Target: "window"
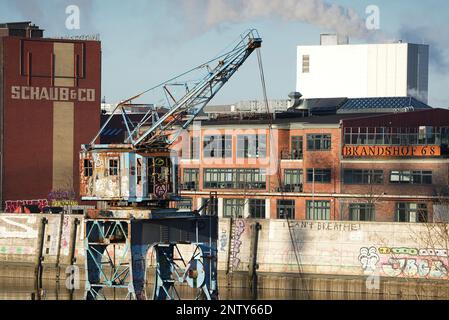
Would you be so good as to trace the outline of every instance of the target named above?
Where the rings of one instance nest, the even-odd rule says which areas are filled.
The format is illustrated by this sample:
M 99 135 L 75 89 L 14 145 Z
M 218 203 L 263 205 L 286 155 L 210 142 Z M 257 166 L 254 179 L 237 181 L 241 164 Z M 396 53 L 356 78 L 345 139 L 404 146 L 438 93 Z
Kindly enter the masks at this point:
M 307 182 L 324 183 L 330 183 L 331 181 L 331 169 L 307 169 Z
M 329 134 L 309 134 L 311 135 L 307 135 L 307 150 L 313 151 L 326 150 L 330 150 L 331 148 L 331 135 Z
M 199 182 L 199 169 L 184 169 L 183 176 L 183 190 L 198 190 Z
M 293 136 L 291 139 L 291 159 L 295 160 L 302 159 L 303 157 L 303 137 L 301 136 Z
M 399 146 L 420 145 L 439 145 L 441 142 L 441 138 L 445 128 L 424 127 L 406 128 L 378 127 L 375 128 L 371 127 L 353 127 L 345 128 L 344 137 L 345 144 L 360 145 L 395 145 Z
M 224 199 L 223 216 L 226 217 L 243 218 L 244 205 L 245 199 Z
M 192 206 L 193 200 L 190 198 L 183 198 L 181 201 L 177 202 L 177 206 L 179 210 L 186 211 L 190 211 L 192 210 Z
M 249 209 L 250 217 L 256 219 L 264 219 L 265 217 L 265 199 L 249 199 Z
M 354 221 L 375 221 L 375 217 L 374 204 L 360 203 L 351 203 L 353 204 L 349 204 L 349 220 Z
M 266 158 L 266 135 L 239 135 L 237 138 L 237 158 Z
M 293 200 L 277 200 L 277 219 L 295 219 L 295 201 Z
M 328 201 L 307 201 L 307 206 L 306 219 L 309 220 L 330 220 L 330 202 Z
M 224 135 L 220 136 L 204 136 L 204 158 L 228 158 L 232 157 L 232 136 L 228 135 Z
M 427 171 L 417 170 L 411 171 L 407 170 L 403 171 L 395 170 L 390 171 L 390 183 L 396 184 L 432 184 L 432 171 Z
M 266 175 L 265 170 L 261 169 L 204 169 L 204 188 L 207 189 L 266 189 Z
M 288 192 L 302 192 L 303 188 L 303 170 L 299 169 L 285 169 L 284 172 L 284 190 Z
M 310 56 L 308 55 L 303 55 L 302 58 L 302 73 L 309 73 L 310 71 Z
M 396 204 L 396 209 L 395 222 L 427 222 L 428 220 L 427 205 L 424 203 L 414 203 L 402 202 Z
M 91 177 L 93 174 L 93 161 L 89 159 L 84 159 L 84 176 L 89 177 Z
M 109 175 L 112 176 L 117 176 L 118 174 L 118 160 L 116 159 L 110 159 L 109 162 Z
M 355 169 L 345 169 L 343 174 L 343 178 L 344 184 L 383 184 L 383 170 L 377 170 Z
M 218 199 L 216 198 L 202 198 L 202 205 L 203 207 L 206 203 L 208 204 L 206 208 L 205 209 L 208 215 L 217 216 L 218 214 Z
M 188 151 L 182 154 L 183 159 L 188 159 L 195 160 L 199 159 L 199 137 L 190 137 L 189 140 L 189 144 Z
M 236 169 L 236 182 L 235 189 L 266 189 L 266 177 L 265 170 L 261 169 Z

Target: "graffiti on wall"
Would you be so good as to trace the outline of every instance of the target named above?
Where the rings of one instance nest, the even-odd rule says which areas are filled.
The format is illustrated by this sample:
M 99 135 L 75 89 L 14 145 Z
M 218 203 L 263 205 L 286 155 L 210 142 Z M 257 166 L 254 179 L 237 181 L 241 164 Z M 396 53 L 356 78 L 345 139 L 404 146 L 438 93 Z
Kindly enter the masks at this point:
M 37 220 L 35 216 L 2 216 L 0 219 L 0 239 L 15 238 L 28 239 L 32 239 L 37 238 L 37 229 L 34 228 Z
M 72 189 L 56 189 L 58 190 L 53 190 L 48 194 L 47 198 L 49 202 L 52 206 L 56 207 L 73 206 L 77 206 L 78 202 L 74 200 L 76 198 L 76 194 L 74 190 Z
M 93 158 L 95 165 L 96 168 L 102 168 L 104 165 L 103 161 L 98 153 L 92 153 Z
M 333 231 L 352 232 L 361 230 L 361 225 L 357 223 L 337 222 L 312 221 L 299 221 L 297 222 L 292 222 L 290 226 L 293 229 L 309 230 L 322 231 Z
M 35 249 L 34 247 L 14 246 L 0 246 L 0 254 L 9 255 L 32 255 L 35 253 Z
M 241 237 L 245 230 L 245 221 L 240 219 L 235 221 L 234 229 L 231 244 L 231 255 L 230 253 L 231 266 L 233 269 L 237 269 L 239 267 L 240 263 L 240 249 L 242 244 Z
M 56 190 L 53 190 L 48 194 L 46 199 L 20 200 L 5 200 L 5 213 L 14 213 L 18 209 L 23 206 L 29 205 L 30 206 L 38 206 L 39 210 L 42 212 L 45 207 L 51 206 L 58 207 L 71 206 L 75 206 L 79 204 L 72 199 L 76 199 L 76 194 L 74 190 L 67 190 L 60 189 Z
M 53 190 L 48 194 L 47 199 L 50 201 L 58 201 L 71 200 L 75 198 L 76 196 L 76 194 L 74 190 L 57 189 L 58 190 Z
M 362 247 L 360 250 L 360 254 L 358 258 L 360 262 L 365 273 L 371 273 L 375 271 L 376 270 L 376 266 L 378 262 L 380 259 L 376 248 L 374 247 L 366 248 L 368 247 Z
M 449 279 L 448 275 L 449 265 L 449 257 L 447 249 L 436 249 L 422 248 L 422 249 L 402 247 L 374 247 L 368 248 L 364 247 L 360 249 L 359 261 L 366 272 L 368 270 L 373 271 L 379 268 L 380 273 L 385 276 L 392 277 L 420 278 L 433 279 Z
M 58 201 L 53 201 L 51 202 L 51 206 L 56 207 L 63 207 L 78 206 L 78 202 L 73 200 L 56 200 Z
M 71 227 L 70 220 L 68 216 L 64 216 L 62 227 L 61 242 L 61 252 L 62 254 L 67 256 L 69 253 L 69 249 L 70 237 Z
M 228 239 L 227 231 L 226 230 L 222 230 L 219 239 L 219 251 L 225 251 L 227 245 Z
M 46 199 L 38 199 L 36 200 L 9 200 L 5 201 L 5 212 L 9 213 L 13 213 L 20 207 L 26 205 L 36 205 L 38 206 L 40 210 L 42 210 L 49 205 L 48 200 Z

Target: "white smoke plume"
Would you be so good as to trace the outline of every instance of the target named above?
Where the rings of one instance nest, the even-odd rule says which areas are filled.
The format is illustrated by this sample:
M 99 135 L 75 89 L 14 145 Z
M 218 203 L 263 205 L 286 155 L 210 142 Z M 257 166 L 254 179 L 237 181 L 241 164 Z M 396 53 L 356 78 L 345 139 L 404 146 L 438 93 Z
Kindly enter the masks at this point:
M 331 4 L 324 0 L 177 0 L 170 3 L 178 8 L 182 8 L 188 21 L 190 26 L 194 27 L 196 32 L 202 32 L 212 28 L 221 27 L 227 23 L 243 23 L 268 18 L 279 19 L 283 21 L 290 21 L 309 23 L 327 30 L 328 31 L 360 39 L 369 37 L 370 33 L 366 27 L 365 20 L 358 15 L 353 9 L 334 4 Z
M 430 60 L 431 66 L 435 67 L 436 71 L 440 72 L 445 74 L 449 66 L 449 46 L 447 42 L 442 40 L 441 36 L 449 34 L 449 27 L 444 25 L 436 25 L 434 26 L 427 26 L 409 27 L 403 26 L 399 31 L 399 35 L 402 40 L 413 43 L 422 44 L 428 44 L 430 52 Z

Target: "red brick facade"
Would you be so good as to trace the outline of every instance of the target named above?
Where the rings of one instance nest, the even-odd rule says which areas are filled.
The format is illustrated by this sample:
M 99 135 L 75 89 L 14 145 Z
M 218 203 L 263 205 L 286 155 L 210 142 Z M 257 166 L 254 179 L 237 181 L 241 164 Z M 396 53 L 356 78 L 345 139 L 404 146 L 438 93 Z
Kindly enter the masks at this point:
M 89 142 L 99 129 L 100 123 L 101 73 L 101 44 L 97 41 L 60 40 L 36 38 L 2 37 L 0 54 L 2 95 L 0 99 L 2 140 L 2 163 L 1 196 L 2 206 L 7 201 L 46 199 L 53 190 L 73 190 L 77 199 L 79 187 L 79 153 L 81 145 Z
M 433 206 L 440 198 L 441 191 L 448 186 L 449 162 L 447 155 L 423 157 L 368 157 L 352 158 L 344 157 L 342 152 L 344 127 L 342 123 L 324 124 L 318 122 L 311 124 L 304 120 L 295 119 L 289 123 L 275 124 L 270 131 L 267 124 L 241 124 L 235 125 L 204 122 L 201 128 L 199 159 L 195 160 L 183 159 L 180 164 L 180 178 L 184 181 L 184 168 L 199 169 L 199 179 L 196 190 L 183 190 L 182 195 L 186 198 L 192 198 L 192 208 L 199 208 L 201 203 L 199 199 L 208 197 L 210 192 L 217 191 L 219 200 L 218 214 L 223 214 L 223 199 L 265 199 L 266 206 L 265 213 L 267 218 L 278 218 L 277 200 L 295 200 L 295 219 L 306 219 L 307 201 L 328 201 L 329 207 L 326 211 L 327 217 L 333 220 L 349 220 L 349 204 L 373 204 L 375 221 L 396 221 L 398 203 L 426 204 L 428 219 L 432 219 Z M 205 188 L 204 181 L 205 168 L 257 168 L 266 170 L 266 189 L 247 189 Z M 238 135 L 251 133 L 267 134 L 267 157 L 256 159 L 238 159 L 237 154 Z M 204 157 L 204 136 L 217 134 L 232 135 L 232 159 L 219 159 L 211 164 L 210 159 Z M 343 173 L 345 169 L 383 170 L 383 184 L 349 184 L 343 182 Z M 390 174 L 392 170 L 412 171 L 417 170 L 432 172 L 432 184 L 398 184 L 390 182 Z M 331 134 L 331 150 L 312 151 L 307 149 L 307 137 L 311 134 Z M 302 169 L 302 191 L 283 189 L 285 169 Z M 291 153 L 291 139 L 296 136 L 303 136 L 303 156 L 301 160 L 281 159 L 285 153 Z M 307 181 L 307 169 L 331 169 L 331 182 L 322 183 Z M 441 115 L 441 110 L 435 109 L 427 112 Z M 412 117 L 414 112 L 410 112 L 408 116 L 400 115 L 404 118 Z M 444 111 L 449 120 L 449 111 Z M 183 148 L 183 152 L 189 152 L 187 148 Z M 248 208 L 243 215 L 248 216 Z M 430 123 L 422 123 L 429 127 Z M 269 157 L 270 149 L 273 154 Z

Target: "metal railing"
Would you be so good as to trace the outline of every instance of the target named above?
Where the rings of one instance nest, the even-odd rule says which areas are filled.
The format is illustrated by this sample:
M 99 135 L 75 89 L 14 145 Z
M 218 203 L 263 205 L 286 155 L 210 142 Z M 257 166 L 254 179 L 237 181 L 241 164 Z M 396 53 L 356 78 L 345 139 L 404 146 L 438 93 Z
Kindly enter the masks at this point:
M 281 186 L 276 189 L 277 192 L 296 193 L 300 193 L 303 192 L 303 184 L 293 184 L 291 185 L 285 185 Z
M 302 160 L 303 158 L 303 153 L 297 150 L 292 151 L 292 152 L 285 150 L 283 151 L 281 151 L 281 160 Z

